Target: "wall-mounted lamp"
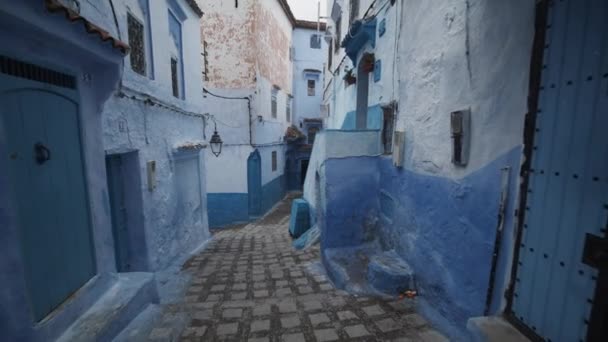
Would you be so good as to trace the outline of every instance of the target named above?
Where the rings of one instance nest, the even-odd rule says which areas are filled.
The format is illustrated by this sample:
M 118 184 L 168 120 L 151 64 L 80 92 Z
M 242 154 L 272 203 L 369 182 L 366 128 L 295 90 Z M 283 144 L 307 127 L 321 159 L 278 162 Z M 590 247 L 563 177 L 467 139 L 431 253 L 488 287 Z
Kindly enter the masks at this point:
M 215 129 L 210 141 L 211 150 L 213 154 L 217 157 L 221 154 L 223 142 L 220 136 L 217 131 L 217 124 L 214 120 Z

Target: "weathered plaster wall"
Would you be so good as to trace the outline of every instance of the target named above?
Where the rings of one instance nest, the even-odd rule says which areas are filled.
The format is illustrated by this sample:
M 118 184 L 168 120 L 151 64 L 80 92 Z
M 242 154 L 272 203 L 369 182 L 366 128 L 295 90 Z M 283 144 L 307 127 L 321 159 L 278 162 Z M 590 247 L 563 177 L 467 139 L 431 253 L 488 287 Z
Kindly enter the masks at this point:
M 271 83 L 281 88 L 286 94 L 292 94 L 292 62 L 290 59 L 290 48 L 292 45 L 292 34 L 293 26 L 277 0 L 262 0 L 260 1 L 254 1 L 255 5 L 255 34 L 254 38 L 257 61 L 257 69 L 260 76 L 267 79 Z
M 400 111 L 396 128 L 406 130 L 406 166 L 416 171 L 447 176 L 463 176 L 481 167 L 502 154 L 521 144 L 523 124 L 523 117 L 527 110 L 528 75 L 533 35 L 534 3 L 524 0 L 514 2 L 492 1 L 454 1 L 440 3 L 411 1 L 404 4 L 400 42 L 401 54 L 399 68 L 401 76 L 399 93 Z M 449 112 L 465 108 L 471 108 L 471 149 L 469 166 L 459 169 L 451 164 L 449 137 Z
M 232 1 L 199 1 L 199 5 L 205 14 L 201 22 L 201 44 L 204 40 L 207 44 L 206 50 L 208 61 L 208 77 L 207 86 L 214 88 L 232 89 L 247 88 L 254 88 L 258 57 L 254 48 L 256 39 L 256 1 L 250 0 L 241 0 L 237 8 Z
M 191 175 L 189 181 L 198 185 L 202 196 L 200 201 L 190 198 L 186 204 L 180 196 L 180 180 L 176 176 L 177 150 L 180 145 L 202 143 L 205 139 L 203 119 L 198 115 L 203 115 L 202 80 L 200 74 L 200 45 L 189 43 L 200 41 L 199 19 L 183 0 L 178 2 L 189 18 L 182 23 L 185 100 L 175 98 L 171 92 L 170 56 L 168 47 L 171 43 L 167 19 L 168 11 L 166 2 L 155 3 L 148 8 L 144 2 L 131 0 L 115 5 L 121 32 L 128 32 L 126 25 L 126 13 L 137 7 L 144 15 L 148 10 L 151 24 L 149 32 L 152 43 L 152 56 L 147 55 L 147 62 L 152 64 L 153 73 L 143 76 L 135 73 L 127 62 L 124 68 L 121 92 L 126 96 L 116 94 L 105 105 L 103 114 L 104 134 L 104 147 L 107 153 L 118 153 L 135 150 L 139 151 L 141 180 L 144 187 L 142 191 L 149 264 L 150 269 L 158 270 L 168 266 L 175 258 L 195 248 L 209 238 L 206 209 L 204 154 L 200 154 L 199 176 Z M 156 161 L 157 187 L 152 191 L 147 190 L 147 161 Z M 151 105 L 144 102 L 148 97 L 164 106 Z
M 76 77 L 80 96 L 80 114 L 84 161 L 96 261 L 97 273 L 70 301 L 65 303 L 42 325 L 34 325 L 30 308 L 22 254 L 16 202 L 12 194 L 12 183 L 6 169 L 7 160 L 0 161 L 0 222 L 3 229 L 3 236 L 0 240 L 0 281 L 2 285 L 0 292 L 0 333 L 4 339 L 13 341 L 54 340 L 71 324 L 87 310 L 114 281 L 111 273 L 115 272 L 114 256 L 111 231 L 111 220 L 107 212 L 108 207 L 100 113 L 103 103 L 115 88 L 119 79 L 122 56 L 110 47 L 84 31 L 81 25 L 72 25 L 63 16 L 47 13 L 39 1 L 29 0 L 14 3 L 9 6 L 0 6 L 0 36 L 5 44 L 0 49 L 0 53 L 44 66 L 58 69 Z M 5 134 L 0 126 L 0 156 L 8 156 Z M 96 23 L 114 32 L 107 22 L 95 16 Z M 97 11 L 83 5 L 84 12 Z M 88 75 L 92 81 L 83 81 L 83 75 Z
M 378 24 L 385 17 L 387 32 L 380 38 L 377 31 L 375 50 L 368 44 L 362 51 L 375 52 L 375 57 L 382 60 L 382 80 L 376 83 L 370 78 L 369 108 L 395 100 L 399 106 L 396 129 L 405 132 L 405 165 L 402 170 L 394 167 L 388 157 L 379 158 L 379 236 L 384 242 L 383 248 L 394 249 L 413 266 L 419 280 L 421 310 L 437 325 L 455 339 L 466 339 L 463 335 L 466 318 L 483 314 L 493 246 L 497 223 L 501 169 L 509 166 L 511 174 L 504 235 L 501 246 L 491 312 L 499 313 L 504 303 L 503 295 L 509 275 L 514 237 L 514 223 L 512 219 L 517 196 L 517 176 L 520 163 L 523 121 L 527 108 L 529 67 L 533 35 L 534 3 L 523 0 L 513 2 L 468 0 L 428 1 L 405 1 L 390 6 L 387 1 L 379 1 L 372 12 L 377 14 Z M 332 78 L 324 101 L 332 106 L 328 126 L 338 128 L 350 128 L 355 105 L 355 86 L 344 88 L 341 76 Z M 457 167 L 451 163 L 450 111 L 471 109 L 471 147 L 469 163 L 466 167 Z M 337 201 L 348 207 L 351 202 L 335 197 Z M 340 208 L 340 204 L 332 205 L 328 203 L 323 207 Z M 357 237 L 346 233 L 342 238 Z

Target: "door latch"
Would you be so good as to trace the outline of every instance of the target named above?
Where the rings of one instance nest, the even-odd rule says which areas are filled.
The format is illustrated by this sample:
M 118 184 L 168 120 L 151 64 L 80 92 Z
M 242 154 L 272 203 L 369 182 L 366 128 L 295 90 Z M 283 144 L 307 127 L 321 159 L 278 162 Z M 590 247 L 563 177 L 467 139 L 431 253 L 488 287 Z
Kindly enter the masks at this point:
M 40 165 L 44 164 L 46 162 L 51 159 L 51 151 L 43 144 L 39 142 L 34 145 L 34 149 L 36 162 Z
M 608 239 L 604 238 L 588 233 L 586 236 L 583 254 L 583 263 L 588 265 L 597 269 L 608 269 Z

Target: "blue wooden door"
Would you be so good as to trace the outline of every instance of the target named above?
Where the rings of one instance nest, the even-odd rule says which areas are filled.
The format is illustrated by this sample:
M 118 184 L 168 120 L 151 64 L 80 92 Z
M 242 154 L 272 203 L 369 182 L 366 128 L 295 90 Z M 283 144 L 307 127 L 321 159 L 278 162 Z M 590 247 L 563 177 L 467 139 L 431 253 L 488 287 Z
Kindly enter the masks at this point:
M 552 1 L 549 7 L 545 33 L 544 57 L 540 86 L 524 221 L 513 296 L 512 311 L 518 320 L 546 341 L 585 341 L 594 300 L 598 270 L 582 260 L 588 236 L 605 237 L 608 218 L 608 22 L 608 0 L 571 0 L 566 1 Z
M 2 163 L 7 166 L 11 187 L 11 191 L 17 211 L 25 273 L 30 303 L 35 320 L 41 320 L 77 290 L 95 274 L 95 267 L 80 138 L 78 97 L 75 88 L 75 81 L 68 76 L 29 64 L 25 65 L 2 57 L 0 61 L 2 68 L 0 75 L 0 130 L 3 142 L 7 146 L 8 155 L 1 157 Z
M 258 150 L 253 151 L 248 159 L 247 168 L 248 189 L 249 209 L 249 215 L 252 217 L 257 217 L 261 215 L 262 208 L 261 207 L 262 196 L 261 163 L 261 158 Z

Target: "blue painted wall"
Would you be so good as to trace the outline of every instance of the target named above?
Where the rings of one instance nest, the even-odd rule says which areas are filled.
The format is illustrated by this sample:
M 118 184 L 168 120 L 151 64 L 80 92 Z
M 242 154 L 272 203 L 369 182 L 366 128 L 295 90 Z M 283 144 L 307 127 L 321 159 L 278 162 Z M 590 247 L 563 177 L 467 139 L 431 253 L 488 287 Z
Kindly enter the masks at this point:
M 285 196 L 286 192 L 285 175 L 280 175 L 280 176 L 267 183 L 262 186 L 262 213 L 265 214 L 269 210 Z
M 374 238 L 373 222 L 378 213 L 379 208 L 377 195 L 379 183 L 378 162 L 377 157 L 361 157 L 359 158 L 331 159 L 325 162 L 325 185 L 326 205 L 324 213 L 324 221 L 321 226 L 321 249 L 357 246 Z
M 466 339 L 466 322 L 468 318 L 483 315 L 488 287 L 492 256 L 498 221 L 497 217 L 501 188 L 501 168 L 512 167 L 502 245 L 497 268 L 496 290 L 493 299 L 493 308 L 496 310 L 510 263 L 513 231 L 513 214 L 521 149 L 519 145 L 476 171 L 461 179 L 452 179 L 417 173 L 406 169 L 395 168 L 389 157 L 358 157 L 327 160 L 325 164 L 325 194 L 327 201 L 321 222 L 322 238 L 321 246 L 323 253 L 330 248 L 360 247 L 364 244 L 383 250 L 393 250 L 411 265 L 416 275 L 421 311 L 441 330 L 454 338 Z
M 376 105 L 368 107 L 367 129 L 382 129 L 383 125 L 383 113 L 382 109 L 380 105 Z M 347 113 L 343 122 L 341 129 L 344 130 L 356 130 L 356 111 L 352 111 Z
M 228 225 L 230 224 L 249 221 L 248 204 L 248 193 L 207 193 L 207 206 L 209 221 L 209 226 L 212 228 L 216 228 Z
M 480 169 L 459 180 L 430 176 L 395 168 L 389 158 L 381 158 L 379 163 L 381 178 L 380 189 L 391 198 L 383 201 L 382 212 L 389 215 L 381 220 L 380 236 L 383 245 L 393 249 L 414 267 L 423 300 L 428 304 L 425 313 L 441 325 L 443 319 L 447 320 L 443 325 L 444 330 L 449 331 L 452 323 L 464 330 L 467 318 L 483 315 L 489 278 L 497 222 L 497 217 L 501 186 L 501 168 L 508 166 L 512 167 L 510 196 L 505 227 L 511 227 L 514 198 L 521 149 L 517 147 Z M 507 260 L 501 260 L 501 267 L 505 267 Z M 499 270 L 498 275 L 506 273 Z

